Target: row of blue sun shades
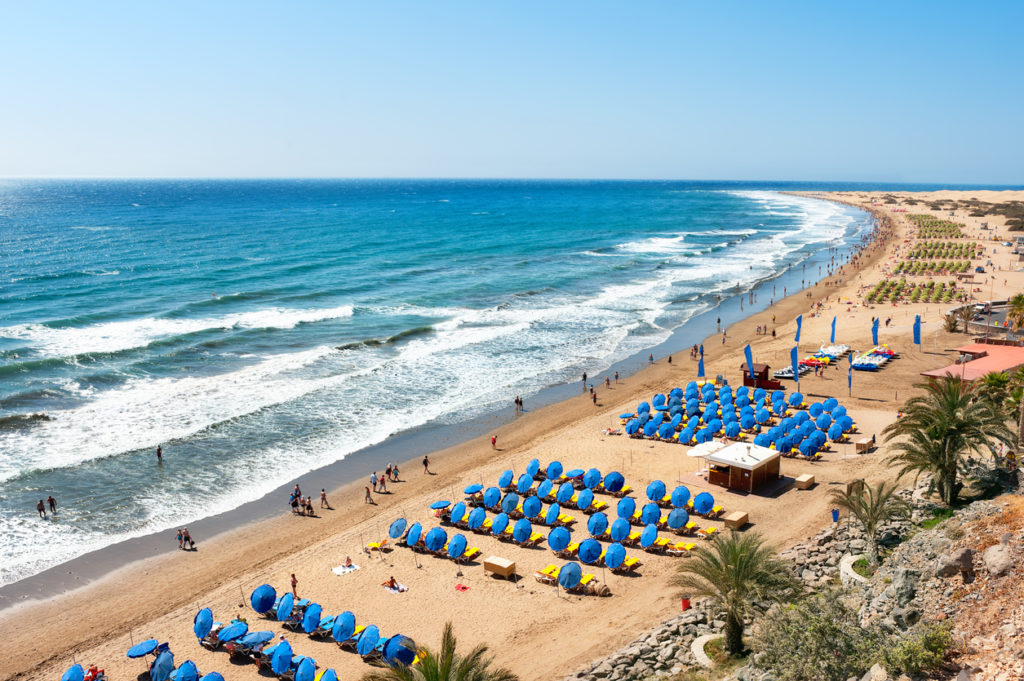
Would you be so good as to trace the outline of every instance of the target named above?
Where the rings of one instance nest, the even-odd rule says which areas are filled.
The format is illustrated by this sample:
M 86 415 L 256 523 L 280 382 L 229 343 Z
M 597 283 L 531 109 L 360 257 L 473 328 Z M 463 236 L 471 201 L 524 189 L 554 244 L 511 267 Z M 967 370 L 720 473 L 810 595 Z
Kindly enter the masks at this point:
M 415 659 L 416 647 L 414 642 L 406 636 L 398 635 L 382 639 L 377 625 L 369 625 L 359 634 L 355 642 L 356 652 L 363 657 L 379 648 L 385 660 L 391 664 L 409 664 Z M 331 636 L 339 644 L 351 639 L 355 632 L 356 625 L 354 613 L 347 611 L 335 616 L 322 616 L 322 606 L 312 602 L 305 609 L 301 626 L 305 633 L 310 634 L 329 627 Z M 266 614 L 273 610 L 273 616 L 279 621 L 286 621 L 290 616 L 295 603 L 292 593 L 286 593 L 278 600 L 275 590 L 269 585 L 265 584 L 255 588 L 250 597 L 250 605 L 259 614 Z M 290 645 L 286 650 L 279 647 L 283 644 L 278 644 L 271 655 L 291 658 Z M 276 674 L 284 673 L 273 666 L 272 656 L 272 668 Z M 240 642 L 245 643 L 244 637 Z M 295 681 L 299 681 L 298 674 Z

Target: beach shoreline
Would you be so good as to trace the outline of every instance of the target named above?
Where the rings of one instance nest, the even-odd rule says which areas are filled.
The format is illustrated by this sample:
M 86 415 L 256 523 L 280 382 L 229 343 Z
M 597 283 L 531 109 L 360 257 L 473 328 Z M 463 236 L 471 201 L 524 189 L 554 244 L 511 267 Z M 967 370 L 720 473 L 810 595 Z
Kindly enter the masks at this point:
M 517 662 L 525 679 L 565 672 L 630 634 L 627 625 L 641 626 L 671 609 L 674 598 L 664 589 L 672 572 L 671 559 L 643 558 L 649 565 L 641 579 L 613 580 L 613 592 L 631 600 L 618 631 L 594 630 L 594 638 L 563 649 L 532 637 L 537 623 L 567 622 L 566 604 L 554 604 L 541 594 L 502 595 L 490 581 L 472 581 L 475 595 L 452 601 L 448 591 L 436 591 L 430 570 L 416 572 L 402 548 L 380 563 L 359 553 L 366 541 L 377 539 L 394 514 L 418 519 L 417 505 L 432 497 L 450 498 L 469 482 L 485 482 L 504 467 L 520 471 L 533 456 L 558 458 L 566 463 L 618 467 L 638 482 L 656 475 L 701 484 L 674 456 L 679 446 L 598 436 L 598 425 L 614 423 L 611 415 L 671 385 L 693 379 L 697 366 L 677 350 L 678 360 L 671 365 L 660 358 L 606 391 L 599 386 L 599 406 L 595 409 L 586 393 L 540 408 L 495 429 L 500 451 L 495 453 L 483 439 L 472 439 L 431 454 L 432 466 L 443 474 L 426 477 L 414 460 L 404 466 L 400 491 L 370 509 L 360 503 L 362 483 L 354 482 L 332 493 L 337 510 L 315 519 L 284 516 L 260 522 L 256 537 L 250 524 L 201 543 L 198 555 L 174 552 L 131 565 L 66 596 L 26 604 L 0 612 L 0 653 L 10 660 L 16 677 L 34 678 L 37 670 L 60 667 L 71 651 L 106 656 L 119 648 L 128 631 L 143 628 L 157 636 L 180 641 L 197 603 L 213 603 L 221 613 L 262 581 L 281 585 L 286 566 L 340 563 L 348 552 L 365 564 L 368 580 L 397 569 L 409 583 L 425 608 L 440 608 L 470 628 L 484 616 L 469 605 L 509 598 L 529 599 L 533 620 L 526 628 L 513 621 L 491 624 L 491 635 L 507 635 L 510 646 L 498 646 L 499 661 L 509 663 L 511 646 L 533 644 L 540 659 Z M 811 287 L 811 299 L 801 290 L 765 309 L 748 311 L 742 320 L 730 323 L 727 342 L 720 344 L 718 334 L 706 335 L 708 377 L 720 372 L 735 382 L 745 343 L 752 343 L 755 361 L 786 365 L 796 315 L 804 314 L 804 343 L 823 334 L 833 312 L 807 316 L 812 302 L 829 299 L 828 306 L 845 319 L 842 341 L 864 348 L 869 309 L 842 305 L 843 295 L 852 296 L 867 275 L 878 273 L 900 237 L 898 232 L 874 246 L 850 268 Z M 886 342 L 900 343 L 905 355 L 877 377 L 856 376 L 857 395 L 846 400 L 846 374 L 803 380 L 802 390 L 809 398 L 833 393 L 849 406 L 866 432 L 878 432 L 893 416 L 902 390 L 917 380 L 919 371 L 946 362 L 951 346 L 968 337 L 935 329 L 936 345 L 942 336 L 943 353 L 911 348 L 908 340 L 912 307 L 892 311 L 896 324 L 886 330 Z M 744 506 L 761 513 L 752 517 L 755 528 L 783 547 L 826 523 L 827 487 L 859 475 L 872 481 L 892 476 L 881 458 L 860 458 L 842 448 L 828 464 L 786 460 L 785 472 L 816 471 L 820 489 L 765 500 L 724 495 L 728 507 Z M 431 642 L 440 624 L 417 612 L 397 613 L 386 611 L 376 616 L 424 642 Z M 49 626 L 33 628 L 32 636 L 17 624 L 20 617 L 49 622 L 59 614 L 77 622 L 97 618 L 116 626 L 116 631 L 98 632 L 80 625 L 62 633 Z M 579 617 L 602 617 L 623 609 L 617 597 L 572 603 Z M 312 589 L 325 595 L 357 584 L 321 574 L 316 568 Z M 366 612 L 376 593 L 345 591 L 343 598 Z M 771 315 L 778 317 L 778 339 L 752 332 Z M 877 217 L 890 218 L 883 206 L 871 211 Z M 544 652 L 557 652 L 558 660 L 543 660 Z M 663 457 L 644 456 L 648 450 L 667 452 Z M 201 660 L 214 665 L 216 656 Z

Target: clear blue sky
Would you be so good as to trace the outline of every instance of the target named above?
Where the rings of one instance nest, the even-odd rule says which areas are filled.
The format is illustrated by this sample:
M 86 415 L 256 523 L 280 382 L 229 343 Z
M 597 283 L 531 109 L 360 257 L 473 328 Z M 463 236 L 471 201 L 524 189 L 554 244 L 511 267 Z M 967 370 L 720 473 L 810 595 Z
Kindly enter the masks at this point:
M 0 12 L 0 176 L 159 177 L 556 177 L 857 180 L 1024 184 L 1023 2 L 479 2 L 133 2 L 8 2 Z

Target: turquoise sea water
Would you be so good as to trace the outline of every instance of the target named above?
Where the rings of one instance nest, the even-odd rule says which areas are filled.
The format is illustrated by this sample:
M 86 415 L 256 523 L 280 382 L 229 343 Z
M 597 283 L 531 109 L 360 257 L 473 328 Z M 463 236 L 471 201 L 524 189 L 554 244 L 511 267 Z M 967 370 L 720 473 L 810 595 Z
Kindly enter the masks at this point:
M 186 523 L 260 497 L 284 482 L 406 429 L 428 423 L 454 423 L 509 404 L 513 395 L 529 397 L 547 385 L 571 381 L 666 340 L 671 331 L 726 297 L 796 265 L 813 253 L 857 239 L 870 228 L 869 215 L 836 204 L 778 194 L 771 187 L 737 183 L 636 182 L 422 181 L 45 182 L 0 182 L 0 436 L 0 585 L 117 541 Z M 39 520 L 34 504 L 52 493 L 62 506 L 57 519 Z M 160 443 L 176 466 L 156 469 L 154 450 Z

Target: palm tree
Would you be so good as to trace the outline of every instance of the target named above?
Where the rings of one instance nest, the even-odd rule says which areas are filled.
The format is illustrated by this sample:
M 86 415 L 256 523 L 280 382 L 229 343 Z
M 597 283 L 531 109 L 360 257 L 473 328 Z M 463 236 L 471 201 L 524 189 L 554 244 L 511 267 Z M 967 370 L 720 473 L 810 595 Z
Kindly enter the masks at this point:
M 1007 319 L 1013 326 L 1014 330 L 1021 330 L 1024 326 L 1024 294 L 1017 294 L 1009 300 L 1009 309 L 1007 315 Z
M 799 585 L 787 566 L 757 533 L 733 533 L 716 538 L 709 549 L 696 552 L 695 557 L 682 565 L 674 581 L 687 597 L 707 597 L 725 611 L 725 651 L 733 655 L 741 653 L 743 648 L 742 639 L 744 617 L 753 608 L 753 601 L 768 602 L 784 602 L 799 592 Z
M 925 389 L 925 394 L 910 399 L 903 406 L 903 417 L 885 428 L 883 433 L 887 440 L 897 440 L 892 447 L 897 453 L 891 458 L 892 462 L 901 465 L 899 476 L 913 472 L 918 476 L 925 472 L 933 474 L 943 502 L 947 504 L 954 503 L 963 485 L 956 479 L 964 466 L 966 456 L 986 450 L 996 441 L 1009 445 L 1014 441 L 1014 433 L 1008 428 L 1004 414 L 987 400 L 977 399 L 978 392 L 975 386 L 956 377 L 947 376 L 939 380 L 931 379 L 914 387 Z
M 993 371 L 983 376 L 978 384 L 977 392 L 979 397 L 988 400 L 998 409 L 1006 413 L 1007 403 L 1009 396 L 1011 379 L 1006 373 Z M 1014 412 L 1009 413 L 1011 416 Z
M 910 514 L 911 508 L 907 502 L 896 495 L 897 487 L 895 482 L 883 482 L 876 487 L 863 486 L 851 494 L 844 490 L 833 490 L 830 496 L 833 503 L 840 508 L 845 510 L 860 523 L 867 537 L 867 559 L 872 566 L 878 565 L 878 552 L 877 531 L 880 525 L 889 520 L 900 517 L 905 517 Z
M 970 333 L 969 329 L 969 325 L 975 314 L 975 310 L 973 305 L 964 305 L 957 309 L 955 313 L 961 323 L 964 333 Z
M 369 672 L 362 677 L 364 681 L 518 681 L 518 677 L 507 669 L 501 668 L 495 669 L 491 668 L 493 658 L 487 655 L 488 646 L 482 644 L 475 647 L 465 656 L 456 654 L 456 640 L 451 622 L 446 622 L 442 638 L 441 647 L 438 652 L 425 647 L 419 651 L 419 663 L 414 666 L 395 666 Z

